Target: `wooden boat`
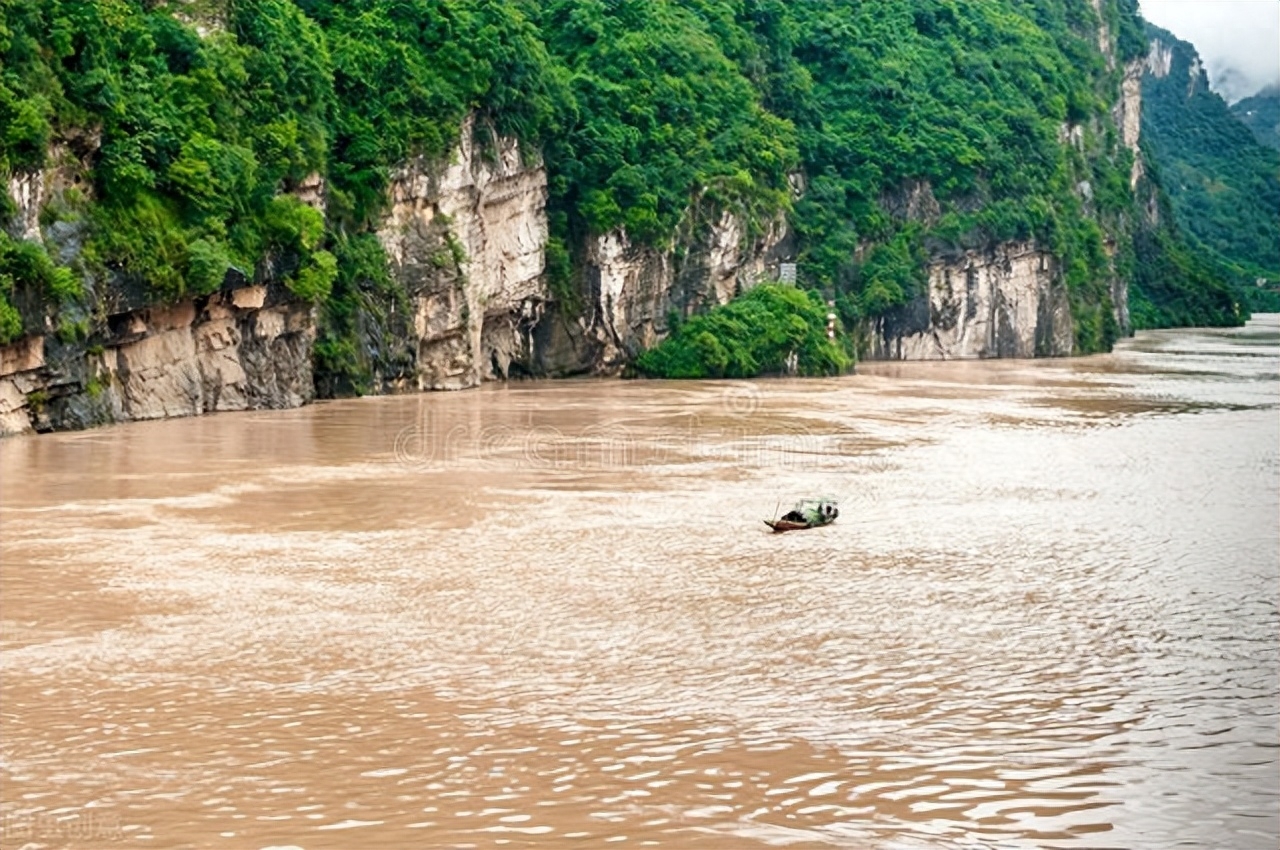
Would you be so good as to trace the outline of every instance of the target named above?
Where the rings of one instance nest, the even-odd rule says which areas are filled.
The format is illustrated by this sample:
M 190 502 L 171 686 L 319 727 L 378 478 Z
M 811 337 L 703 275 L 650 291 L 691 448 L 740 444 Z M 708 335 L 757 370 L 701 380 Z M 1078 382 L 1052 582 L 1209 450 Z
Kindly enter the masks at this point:
M 805 499 L 797 502 L 792 510 L 779 519 L 763 521 L 776 533 L 825 526 L 835 521 L 839 514 L 837 503 L 834 499 Z

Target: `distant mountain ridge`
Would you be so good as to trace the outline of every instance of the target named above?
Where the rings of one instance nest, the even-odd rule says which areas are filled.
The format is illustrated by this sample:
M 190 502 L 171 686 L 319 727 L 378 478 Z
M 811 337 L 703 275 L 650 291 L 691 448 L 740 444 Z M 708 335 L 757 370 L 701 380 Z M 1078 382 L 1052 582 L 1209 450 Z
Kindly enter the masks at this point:
M 1260 143 L 1280 151 L 1280 85 L 1268 87 L 1254 95 L 1239 101 L 1230 107 L 1232 114 L 1249 128 Z
M 1143 101 L 1142 138 L 1178 225 L 1198 251 L 1228 271 L 1240 295 L 1251 305 L 1257 279 L 1280 280 L 1280 244 L 1276 226 L 1280 219 L 1280 152 L 1260 143 L 1266 122 L 1276 123 L 1265 110 L 1276 103 L 1274 92 L 1241 101 L 1234 109 L 1210 87 L 1203 64 L 1194 46 L 1158 27 L 1148 24 L 1149 52 L 1142 84 Z M 1255 126 L 1246 125 L 1238 116 L 1243 111 Z

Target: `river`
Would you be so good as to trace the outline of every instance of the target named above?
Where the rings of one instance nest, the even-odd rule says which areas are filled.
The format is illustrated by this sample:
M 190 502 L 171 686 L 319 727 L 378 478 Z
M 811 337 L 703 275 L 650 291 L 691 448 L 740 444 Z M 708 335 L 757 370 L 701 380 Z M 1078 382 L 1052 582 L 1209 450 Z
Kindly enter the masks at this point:
M 0 442 L 0 756 L 0 847 L 597 847 L 752 848 L 1267 848 L 1280 835 L 1280 316 L 1260 316 L 1243 329 L 1145 332 L 1108 355 L 1069 360 L 861 364 L 857 375 L 827 380 L 692 383 L 588 380 L 490 386 L 470 392 L 327 402 L 292 411 L 213 415 Z M 771 536 L 762 521 L 807 494 L 840 497 L 841 518 L 828 528 Z

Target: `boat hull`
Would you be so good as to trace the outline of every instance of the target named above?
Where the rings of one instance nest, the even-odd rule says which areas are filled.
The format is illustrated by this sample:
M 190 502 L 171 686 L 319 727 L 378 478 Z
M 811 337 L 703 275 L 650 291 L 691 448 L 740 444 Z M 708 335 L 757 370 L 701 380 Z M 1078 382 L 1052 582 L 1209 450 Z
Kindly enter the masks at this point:
M 824 526 L 830 523 L 817 523 L 799 522 L 788 520 L 764 520 L 765 524 L 769 526 L 776 533 L 782 533 L 787 531 L 800 530 Z

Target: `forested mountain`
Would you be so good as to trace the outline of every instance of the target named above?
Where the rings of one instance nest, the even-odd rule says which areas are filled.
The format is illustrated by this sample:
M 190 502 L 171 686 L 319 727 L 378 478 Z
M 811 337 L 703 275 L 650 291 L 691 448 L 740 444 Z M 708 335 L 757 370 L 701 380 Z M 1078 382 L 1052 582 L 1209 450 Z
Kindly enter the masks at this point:
M 1257 277 L 1280 282 L 1280 152 L 1262 145 L 1216 92 L 1211 91 L 1195 47 L 1154 26 L 1148 27 L 1153 50 L 1144 79 L 1143 137 L 1178 224 L 1197 252 L 1225 269 L 1241 292 L 1250 293 Z
M 1231 106 L 1232 113 L 1251 130 L 1258 142 L 1274 149 L 1280 150 L 1280 87 L 1272 86 L 1241 100 Z
M 1199 301 L 1195 311 L 1146 311 L 1147 320 L 1235 323 L 1235 306 L 1204 268 L 1188 268 L 1177 233 L 1143 234 L 1147 189 L 1124 118 L 1137 108 L 1123 82 L 1147 50 L 1136 0 L 684 0 L 0 0 L 0 167 L 7 179 L 0 239 L 0 343 L 56 328 L 63 345 L 112 345 L 111 317 L 260 282 L 317 307 L 316 382 L 335 391 L 410 386 L 435 305 L 448 303 L 463 330 L 449 357 L 490 360 L 489 325 L 500 307 L 472 281 L 476 233 L 460 234 L 438 203 L 419 258 L 387 254 L 410 172 L 439 187 L 464 127 L 474 137 L 476 186 L 504 175 L 545 173 L 545 223 L 526 227 L 546 287 L 504 319 L 523 328 L 545 313 L 558 320 L 583 359 L 617 347 L 627 356 L 666 332 L 663 310 L 694 311 L 705 301 L 672 292 L 696 289 L 690 258 L 723 229 L 746 254 L 765 242 L 799 262 L 799 283 L 833 299 L 848 330 L 926 304 L 929 264 L 1014 244 L 1030 246 L 1049 285 L 1062 288 L 1067 338 L 1044 353 L 1104 351 L 1125 328 L 1124 290 L 1142 257 Z M 601 287 L 602 251 L 612 245 L 629 258 L 648 257 L 640 276 L 657 295 L 629 312 Z M 1257 231 L 1229 237 L 1220 221 L 1195 237 L 1222 254 L 1241 246 L 1251 263 L 1270 264 Z M 1161 178 L 1182 204 L 1191 194 L 1176 163 Z M 1150 124 L 1158 134 L 1170 122 L 1159 104 Z M 1144 304 L 1159 307 L 1161 290 L 1148 286 Z

